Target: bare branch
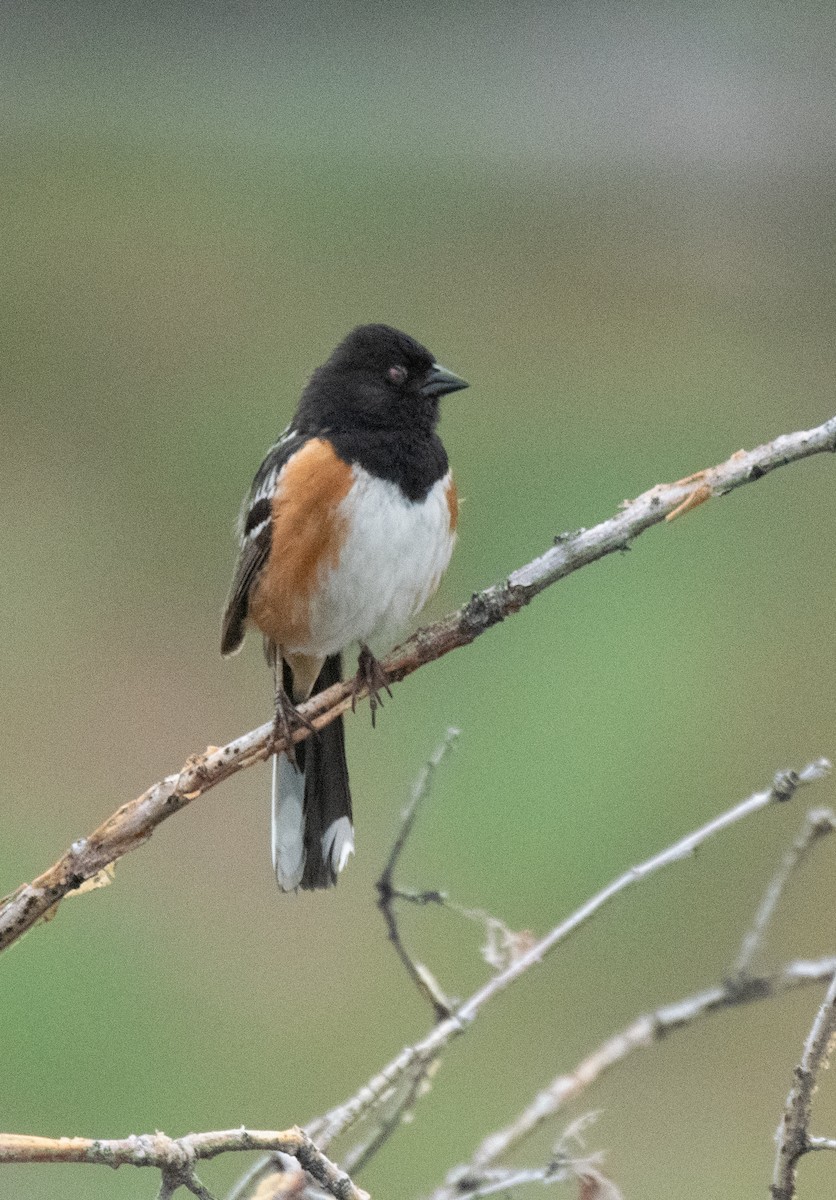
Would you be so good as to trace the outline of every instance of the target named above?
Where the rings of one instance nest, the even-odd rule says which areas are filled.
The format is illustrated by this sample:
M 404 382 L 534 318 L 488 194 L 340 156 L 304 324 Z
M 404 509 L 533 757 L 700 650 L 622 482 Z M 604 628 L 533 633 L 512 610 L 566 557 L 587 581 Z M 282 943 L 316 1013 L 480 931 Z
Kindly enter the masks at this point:
M 594 527 L 559 536 L 550 550 L 512 573 L 508 579 L 474 595 L 468 604 L 430 627 L 420 630 L 381 663 L 392 683 L 400 681 L 420 667 L 472 641 L 494 625 L 523 608 L 543 590 L 581 567 L 628 547 L 631 541 L 651 526 L 673 518 L 713 496 L 721 496 L 784 465 L 836 448 L 836 420 L 835 416 L 815 429 L 783 435 L 749 452 L 739 451 L 725 462 L 670 484 L 659 484 L 624 505 L 619 513 Z M 266 759 L 285 746 L 283 740 L 275 738 L 272 720 L 221 748 L 212 747 L 190 758 L 179 772 L 168 776 L 119 809 L 86 838 L 77 841 L 53 866 L 0 902 L 0 950 L 4 949 L 47 914 L 68 894 L 123 855 L 143 844 L 163 821 L 236 772 Z M 337 684 L 308 701 L 300 710 L 316 730 L 331 722 L 365 692 L 354 692 L 351 681 Z M 311 732 L 303 727 L 295 731 L 293 741 L 303 740 Z
M 353 1175 L 364 1167 L 406 1119 L 417 1102 L 440 1061 L 436 1059 L 427 1063 L 418 1063 L 410 1073 L 405 1073 L 381 1099 L 386 1101 L 386 1110 L 378 1113 L 377 1120 L 370 1134 L 343 1156 L 344 1168 L 346 1172 Z M 264 1183 L 277 1171 L 276 1154 L 271 1154 L 259 1160 L 237 1181 L 228 1195 L 226 1200 L 246 1200 L 251 1196 L 256 1197 L 261 1194 L 253 1190 Z M 317 1121 L 308 1125 L 308 1132 L 321 1127 L 321 1122 Z
M 159 1196 L 165 1200 L 179 1187 L 185 1187 L 202 1200 L 212 1198 L 194 1172 L 194 1163 L 233 1150 L 260 1150 L 294 1156 L 304 1170 L 338 1200 L 365 1200 L 365 1195 L 324 1154 L 321 1148 L 379 1104 L 382 1098 L 407 1080 L 403 1102 L 380 1123 L 370 1142 L 356 1151 L 355 1161 L 365 1161 L 388 1136 L 405 1109 L 415 1103 L 423 1083 L 443 1048 L 473 1021 L 484 1004 L 519 977 L 622 890 L 654 872 L 684 858 L 713 835 L 773 803 L 787 801 L 801 785 L 823 778 L 830 766 L 823 758 L 800 772 L 779 772 L 770 788 L 747 799 L 653 857 L 625 872 L 479 989 L 455 1014 L 444 1019 L 422 1041 L 402 1052 L 350 1100 L 311 1125 L 309 1133 L 296 1129 L 281 1133 L 241 1130 L 193 1134 L 175 1140 L 162 1133 L 118 1140 L 73 1138 L 53 1139 L 0 1133 L 0 1162 L 78 1162 L 156 1167 L 163 1174 Z M 742 985 L 729 982 L 724 988 L 703 994 L 640 1021 L 596 1052 L 598 1066 L 578 1069 L 578 1079 L 590 1079 L 637 1046 L 645 1044 L 667 1028 L 685 1023 L 703 1012 L 771 994 L 769 982 L 749 980 Z M 805 1102 L 807 1115 L 816 1066 L 824 1061 L 836 1018 L 836 980 L 811 1032 L 804 1058 L 810 1059 L 810 1088 Z M 822 964 L 796 964 L 787 969 L 781 985 L 788 986 L 817 974 Z M 515 1124 L 511 1137 L 518 1141 L 530 1116 L 525 1113 Z M 253 1183 L 267 1168 L 263 1163 L 246 1177 Z M 775 1192 L 776 1200 L 790 1200 L 792 1193 Z M 796 1123 L 806 1140 L 806 1121 Z M 805 1140 L 795 1159 L 809 1147 Z M 566 1090 L 556 1081 L 557 1093 Z M 418 803 L 422 789 L 415 789 Z M 310 1138 L 314 1130 L 318 1146 Z M 780 985 L 773 980 L 772 992 Z
M 819 759 L 799 772 L 779 772 L 770 788 L 745 800 L 644 862 L 631 868 L 605 887 L 505 968 L 493 976 L 450 1016 L 439 1022 L 425 1038 L 402 1051 L 351 1098 L 308 1126 L 309 1133 L 324 1147 L 373 1109 L 404 1075 L 436 1058 L 441 1050 L 470 1026 L 484 1005 L 535 965 L 618 894 L 657 871 L 685 858 L 711 837 L 750 815 L 774 803 L 787 801 L 798 787 L 824 778 L 831 768 L 828 760 Z
M 834 976 L 808 1035 L 800 1062 L 794 1071 L 794 1083 L 787 1098 L 784 1114 L 776 1134 L 777 1148 L 771 1191 L 773 1200 L 793 1200 L 796 1194 L 797 1165 L 801 1157 L 813 1148 L 809 1132 L 813 1095 L 816 1089 L 819 1072 L 827 1067 L 836 1037 L 836 976 Z
M 117 1140 L 78 1138 L 53 1139 L 26 1135 L 0 1134 L 0 1163 L 94 1163 L 115 1168 L 124 1165 L 156 1168 L 162 1172 L 163 1178 L 159 1196 L 166 1200 L 177 1187 L 184 1186 L 203 1200 L 211 1200 L 211 1196 L 194 1174 L 194 1162 L 203 1159 L 210 1159 L 227 1152 L 260 1150 L 290 1154 L 328 1193 L 340 1200 L 368 1200 L 367 1193 L 356 1187 L 347 1174 L 328 1159 L 299 1127 L 281 1133 L 241 1129 L 191 1134 L 175 1140 L 160 1132 Z
M 288 1200 L 328 1200 L 327 1194 L 321 1191 L 299 1167 L 296 1162 L 280 1154 L 273 1154 L 257 1162 L 239 1179 L 228 1194 L 225 1200 L 278 1200 L 281 1196 Z
M 797 838 L 783 856 L 777 869 L 767 888 L 762 901 L 756 913 L 752 927 L 745 935 L 737 958 L 731 972 L 733 978 L 741 980 L 748 976 L 751 964 L 762 942 L 768 926 L 771 921 L 784 889 L 791 876 L 803 862 L 814 844 L 836 829 L 836 816 L 830 809 L 813 809 L 806 814 L 804 824 Z
M 444 738 L 425 765 L 415 782 L 410 800 L 402 813 L 401 824 L 378 884 L 378 889 L 391 887 L 393 874 L 412 829 L 419 809 L 428 796 L 430 792 L 435 773 L 460 734 L 457 728 L 449 727 L 446 732 Z
M 215 1200 L 215 1199 L 196 1174 L 193 1169 L 187 1168 L 182 1170 L 164 1171 L 158 1195 L 158 1200 L 167 1200 L 180 1187 L 184 1187 L 200 1200 Z
M 598 1114 L 593 1112 L 577 1118 L 563 1133 L 553 1149 L 550 1162 L 544 1167 L 535 1168 L 497 1167 L 490 1164 L 478 1165 L 473 1163 L 457 1168 L 449 1174 L 446 1186 L 433 1195 L 443 1195 L 449 1200 L 475 1200 L 479 1197 L 493 1195 L 508 1189 L 536 1182 L 546 1185 L 574 1181 L 580 1184 L 581 1200 L 623 1200 L 622 1193 L 600 1170 L 601 1154 L 584 1154 L 586 1129 L 595 1122 Z
M 509 1195 L 512 1189 L 533 1184 L 564 1184 L 571 1181 L 581 1184 L 580 1196 L 585 1200 L 623 1200 L 621 1191 L 594 1166 L 565 1169 L 556 1169 L 554 1165 L 535 1168 L 508 1168 L 485 1172 L 471 1178 L 466 1177 L 461 1180 L 455 1195 L 457 1200 L 481 1200 L 486 1197 Z
M 370 1136 L 345 1155 L 346 1170 L 352 1173 L 356 1173 L 365 1167 L 398 1128 L 410 1118 L 415 1106 L 425 1089 L 429 1088 L 429 1081 L 435 1070 L 440 1064 L 440 1058 L 418 1069 L 412 1079 L 408 1079 L 400 1097 L 392 1103 L 390 1110 L 381 1117 Z
M 558 1076 L 507 1126 L 484 1139 L 466 1168 L 458 1167 L 450 1176 L 465 1170 L 480 1171 L 496 1162 L 585 1091 L 607 1071 L 637 1050 L 646 1049 L 668 1037 L 672 1033 L 708 1016 L 736 1007 L 776 997 L 790 990 L 829 978 L 836 972 L 836 958 L 827 958 L 811 962 L 801 961 L 789 963 L 776 973 L 749 979 L 743 988 L 730 981 L 694 994 L 641 1016 L 597 1047 L 569 1072 Z M 445 1185 L 433 1194 L 432 1200 L 449 1200 L 458 1194 Z
M 544 1184 L 565 1182 L 565 1178 L 559 1177 L 547 1166 L 537 1168 L 524 1168 L 504 1169 L 480 1175 L 471 1179 L 465 1178 L 460 1180 L 456 1194 L 457 1200 L 475 1200 L 500 1194 L 505 1195 L 514 1188 L 536 1183 Z
M 386 923 L 389 938 L 405 969 L 420 993 L 430 1004 L 437 1019 L 451 1016 L 452 1006 L 434 977 L 423 964 L 417 963 L 407 950 L 399 929 L 394 903 L 397 898 L 416 900 L 416 894 L 403 893 L 393 885 L 393 873 L 413 827 L 419 808 L 428 796 L 435 773 L 461 731 L 451 727 L 447 731 L 444 739 L 426 764 L 415 783 L 410 800 L 402 814 L 401 824 L 388 859 L 377 883 L 378 905 Z M 440 893 L 431 893 L 435 897 L 441 898 Z M 431 894 L 423 893 L 422 898 Z

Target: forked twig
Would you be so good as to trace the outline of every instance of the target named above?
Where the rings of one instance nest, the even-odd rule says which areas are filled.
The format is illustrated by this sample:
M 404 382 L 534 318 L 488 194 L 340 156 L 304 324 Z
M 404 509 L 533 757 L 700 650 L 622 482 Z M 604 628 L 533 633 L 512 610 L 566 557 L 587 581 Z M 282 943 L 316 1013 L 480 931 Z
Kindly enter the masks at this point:
M 352 1097 L 309 1125 L 309 1131 L 323 1148 L 376 1107 L 381 1099 L 408 1072 L 433 1060 L 443 1048 L 469 1028 L 484 1006 L 534 966 L 617 895 L 632 885 L 692 854 L 701 845 L 715 835 L 774 803 L 782 803 L 789 799 L 797 788 L 825 777 L 831 768 L 828 760 L 820 759 L 804 768 L 801 772 L 782 772 L 777 775 L 771 787 L 748 798 L 652 857 L 625 872 L 603 888 L 501 971 L 497 972 L 450 1016 L 441 1021 L 420 1041 L 402 1051 Z
M 829 809 L 814 809 L 807 812 L 802 829 L 790 848 L 784 854 L 765 892 L 750 929 L 743 938 L 739 952 L 731 971 L 731 978 L 742 981 L 749 975 L 751 964 L 762 943 L 767 928 L 772 919 L 783 892 L 791 876 L 805 860 L 813 845 L 836 829 L 836 815 Z
M 812 1139 L 809 1133 L 813 1097 L 820 1072 L 826 1068 L 836 1040 L 836 976 L 834 976 L 807 1037 L 801 1060 L 794 1072 L 794 1083 L 787 1098 L 783 1115 L 776 1134 L 777 1148 L 771 1190 L 772 1200 L 795 1200 L 798 1162 L 803 1155 L 814 1149 L 830 1148 L 830 1139 Z
M 194 1163 L 228 1152 L 262 1150 L 291 1154 L 328 1194 L 340 1200 L 368 1200 L 367 1193 L 355 1186 L 349 1176 L 326 1157 L 303 1130 L 296 1128 L 281 1133 L 241 1129 L 191 1134 L 176 1139 L 160 1133 L 118 1139 L 62 1138 L 56 1139 L 14 1134 L 0 1134 L 0 1163 L 77 1163 L 98 1164 L 114 1167 L 125 1165 L 156 1168 L 162 1172 L 162 1183 L 159 1195 L 166 1200 L 176 1188 L 183 1186 L 204 1200 L 211 1200 L 209 1193 L 194 1173 Z
M 395 909 L 395 902 L 398 898 L 427 903 L 431 900 L 443 901 L 442 893 L 435 892 L 418 893 L 402 891 L 393 884 L 393 874 L 411 832 L 420 807 L 429 794 L 436 771 L 459 735 L 460 730 L 451 727 L 421 772 L 413 787 L 411 797 L 402 814 L 401 823 L 388 858 L 377 884 L 378 906 L 385 920 L 389 939 L 405 969 L 421 995 L 429 1002 L 438 1020 L 451 1016 L 452 1006 L 432 974 L 409 953 L 402 938 Z
M 459 1172 L 470 1171 L 477 1175 L 514 1149 L 583 1093 L 605 1073 L 636 1051 L 647 1049 L 663 1041 L 673 1033 L 707 1017 L 729 1009 L 777 997 L 788 991 L 832 977 L 836 971 L 836 957 L 818 960 L 791 962 L 774 974 L 750 978 L 746 988 L 737 987 L 729 981 L 660 1007 L 637 1018 L 616 1034 L 608 1038 L 587 1055 L 571 1070 L 556 1077 L 507 1125 L 487 1136 L 474 1153 L 467 1166 L 455 1168 L 448 1178 L 455 1182 Z M 459 1195 L 449 1181 L 433 1193 L 432 1200 L 451 1200 Z

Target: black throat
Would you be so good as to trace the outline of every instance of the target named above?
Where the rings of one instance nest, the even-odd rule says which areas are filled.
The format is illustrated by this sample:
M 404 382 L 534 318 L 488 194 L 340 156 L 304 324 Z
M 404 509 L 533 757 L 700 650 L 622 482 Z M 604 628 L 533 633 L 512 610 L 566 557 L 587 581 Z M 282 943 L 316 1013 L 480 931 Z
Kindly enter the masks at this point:
M 358 465 L 372 475 L 395 483 L 407 499 L 416 503 L 424 500 L 435 483 L 448 472 L 448 459 L 443 444 L 436 433 L 409 429 L 371 429 L 367 427 L 355 430 L 329 429 L 324 433 L 338 454 L 346 463 Z

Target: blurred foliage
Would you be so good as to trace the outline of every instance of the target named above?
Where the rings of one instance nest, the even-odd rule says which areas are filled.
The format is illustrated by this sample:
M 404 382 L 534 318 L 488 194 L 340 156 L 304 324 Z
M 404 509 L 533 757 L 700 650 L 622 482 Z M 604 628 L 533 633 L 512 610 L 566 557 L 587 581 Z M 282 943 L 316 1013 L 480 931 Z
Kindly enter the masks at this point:
M 542 550 L 556 533 L 607 517 L 624 497 L 834 413 L 833 15 L 831 6 L 634 4 L 284 5 L 7 3 L 2 7 L 3 436 L 0 440 L 4 768 L 0 892 L 39 872 L 73 839 L 207 742 L 219 743 L 267 717 L 270 685 L 256 644 L 230 664 L 217 658 L 218 619 L 233 562 L 233 517 L 263 451 L 289 416 L 306 375 L 354 323 L 384 319 L 417 335 L 473 386 L 446 404 L 443 431 L 464 497 L 459 548 L 431 618 Z M 372 890 L 411 780 L 449 722 L 464 730 L 405 856 L 404 879 L 488 908 L 516 927 L 543 931 L 615 872 L 768 781 L 776 769 L 835 752 L 832 462 L 798 465 L 641 539 L 631 553 L 577 574 L 469 649 L 422 672 L 397 692 L 373 735 L 364 712 L 348 723 L 359 853 L 334 894 L 281 898 L 268 869 L 266 772 L 253 769 L 194 805 L 118 866 L 115 884 L 68 907 L 2 958 L 3 1126 L 22 1133 L 102 1135 L 299 1123 L 341 1099 L 428 1025 L 384 938 Z M 634 1014 L 722 975 L 780 850 L 801 823 L 801 808 L 774 811 L 616 904 L 544 967 L 494 1005 L 449 1056 L 430 1097 L 362 1180 L 379 1197 L 425 1192 L 549 1079 Z M 716 1019 L 627 1064 L 582 1101 L 604 1112 L 592 1135 L 625 1194 L 648 1199 L 757 1195 L 770 1177 L 773 1131 L 817 997 L 809 992 Z M 0 1172 L 0 1198 L 148 1197 L 155 1185 L 141 1172 L 29 1167 Z M 771 946 L 772 958 L 830 952 L 830 847 L 791 890 Z M 449 991 L 464 995 L 484 977 L 476 931 L 447 913 L 407 913 L 408 933 Z M 804 1162 L 804 1200 L 833 1195 L 833 1164 Z M 836 1107 L 828 1082 L 817 1099 L 817 1132 L 833 1131 Z M 205 1172 L 221 1191 L 244 1166 L 230 1157 Z

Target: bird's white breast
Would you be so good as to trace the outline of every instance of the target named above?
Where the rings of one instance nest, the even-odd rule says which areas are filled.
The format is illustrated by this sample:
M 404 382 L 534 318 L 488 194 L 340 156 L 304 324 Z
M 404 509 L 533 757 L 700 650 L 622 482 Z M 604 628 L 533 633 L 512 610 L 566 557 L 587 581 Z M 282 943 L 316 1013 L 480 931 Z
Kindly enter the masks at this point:
M 336 566 L 326 568 L 310 602 L 310 645 L 297 650 L 321 655 L 335 653 L 356 641 L 390 647 L 403 627 L 417 614 L 436 589 L 451 557 L 455 536 L 449 499 L 453 485 L 449 473 L 434 485 L 424 500 L 414 502 L 407 499 L 395 483 L 377 478 L 355 465 L 353 486 L 338 508 L 339 515 L 345 522 L 345 536 Z

